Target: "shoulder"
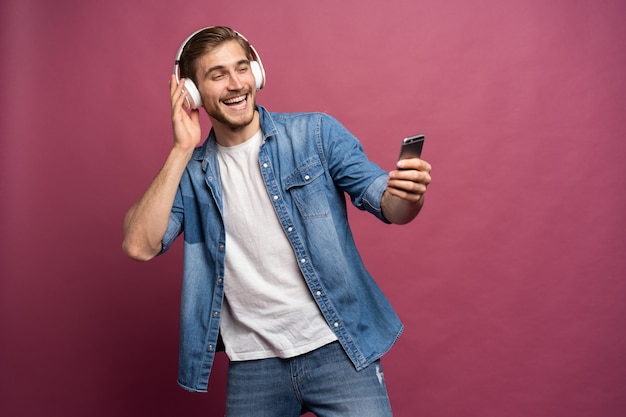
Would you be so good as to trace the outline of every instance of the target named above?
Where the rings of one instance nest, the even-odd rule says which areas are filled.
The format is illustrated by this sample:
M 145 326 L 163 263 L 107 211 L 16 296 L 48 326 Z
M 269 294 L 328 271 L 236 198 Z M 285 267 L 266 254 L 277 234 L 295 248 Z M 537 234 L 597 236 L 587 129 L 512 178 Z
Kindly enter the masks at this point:
M 291 122 L 296 123 L 299 121 L 303 121 L 312 122 L 323 124 L 323 123 L 330 124 L 339 124 L 338 120 L 332 116 L 326 113 L 322 112 L 291 112 L 287 113 L 270 113 L 274 119 L 280 122 L 289 123 Z
M 309 123 L 313 122 L 320 123 L 328 123 L 330 124 L 339 123 L 335 117 L 323 112 L 277 112 L 269 111 L 262 106 L 258 106 L 259 111 L 261 114 L 262 119 L 265 118 L 279 124 L 304 123 Z

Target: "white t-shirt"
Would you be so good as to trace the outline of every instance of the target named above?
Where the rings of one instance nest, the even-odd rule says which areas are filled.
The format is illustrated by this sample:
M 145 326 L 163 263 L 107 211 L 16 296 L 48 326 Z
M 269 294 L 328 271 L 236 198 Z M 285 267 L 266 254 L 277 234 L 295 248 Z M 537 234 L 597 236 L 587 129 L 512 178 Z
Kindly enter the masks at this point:
M 264 139 L 260 130 L 252 138 L 242 144 L 230 147 L 218 146 L 218 157 L 223 193 L 223 206 L 227 249 L 225 263 L 225 300 L 221 321 L 221 333 L 228 357 L 234 361 L 259 359 L 273 357 L 288 358 L 308 352 L 336 340 L 335 336 L 324 319 L 310 292 L 300 271 L 292 248 L 275 213 L 263 181 L 258 159 L 259 149 Z

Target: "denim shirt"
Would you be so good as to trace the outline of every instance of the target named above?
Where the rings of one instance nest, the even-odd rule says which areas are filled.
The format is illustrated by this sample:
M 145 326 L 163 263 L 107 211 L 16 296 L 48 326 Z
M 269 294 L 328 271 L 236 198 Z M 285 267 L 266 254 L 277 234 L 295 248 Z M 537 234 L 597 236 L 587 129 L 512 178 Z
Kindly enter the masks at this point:
M 332 117 L 319 113 L 271 113 L 257 106 L 264 139 L 259 152 L 259 163 L 268 194 L 284 231 L 292 246 L 303 276 L 320 310 L 357 370 L 361 370 L 387 352 L 402 332 L 403 326 L 386 298 L 365 267 L 356 247 L 347 219 L 345 192 L 356 207 L 369 212 L 385 222 L 380 205 L 382 195 L 386 187 L 387 173 L 367 159 L 359 141 Z M 184 230 L 184 265 L 182 289 L 178 384 L 187 390 L 205 392 L 218 343 L 221 313 L 224 299 L 225 259 L 228 243 L 225 237 L 223 213 L 223 199 L 214 134 L 212 130 L 206 142 L 195 150 L 182 177 L 172 209 L 168 228 L 162 241 L 164 252 Z

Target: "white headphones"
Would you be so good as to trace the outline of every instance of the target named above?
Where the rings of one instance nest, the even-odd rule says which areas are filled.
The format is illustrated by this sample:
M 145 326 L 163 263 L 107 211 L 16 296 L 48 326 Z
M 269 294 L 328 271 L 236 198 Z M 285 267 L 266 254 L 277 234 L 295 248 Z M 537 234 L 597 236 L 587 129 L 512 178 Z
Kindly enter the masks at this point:
M 245 37 L 238 32 L 234 32 L 247 42 L 250 46 L 251 59 L 250 64 L 251 70 L 254 76 L 257 90 L 259 90 L 263 88 L 265 84 L 265 72 L 262 63 L 258 54 L 254 48 Z M 186 79 L 185 84 L 185 88 L 187 91 L 186 101 L 190 109 L 195 109 L 202 106 L 202 100 L 199 91 L 195 85 L 190 79 Z M 190 35 L 181 45 L 176 55 L 173 71 L 178 85 L 180 82 L 180 59 L 184 49 L 188 42 L 197 34 L 205 30 L 213 28 L 215 26 L 210 26 L 198 30 Z

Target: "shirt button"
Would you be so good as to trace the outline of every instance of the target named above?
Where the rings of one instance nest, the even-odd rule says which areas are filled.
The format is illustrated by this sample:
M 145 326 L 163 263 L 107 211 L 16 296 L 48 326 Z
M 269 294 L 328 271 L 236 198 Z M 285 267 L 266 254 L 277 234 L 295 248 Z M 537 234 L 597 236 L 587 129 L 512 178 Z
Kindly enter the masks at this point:
M 222 284 L 223 283 L 223 279 L 222 278 L 218 278 L 217 281 L 218 284 Z
M 292 227 L 288 227 L 287 231 L 288 229 L 288 232 L 292 232 L 293 230 L 293 228 Z
M 219 316 L 219 312 L 218 311 L 214 311 L 213 313 L 213 317 L 217 317 Z
M 309 175 L 305 175 L 304 179 L 307 181 L 311 178 L 310 177 Z
M 318 297 L 321 296 L 321 291 L 317 291 L 316 294 Z
M 220 251 L 223 251 L 224 249 L 224 245 L 222 244 L 220 244 L 219 247 L 218 247 Z
M 213 351 L 213 345 L 209 345 L 207 350 L 209 351 Z
M 276 195 L 274 195 L 273 198 L 274 200 L 278 200 L 279 197 Z
M 304 258 L 303 258 L 299 261 L 303 264 L 306 263 L 306 259 Z
M 263 165 L 264 168 L 267 168 L 268 166 L 267 162 L 266 164 L 265 162 Z
M 333 324 L 335 328 L 339 327 L 339 323 L 337 322 L 336 322 Z

